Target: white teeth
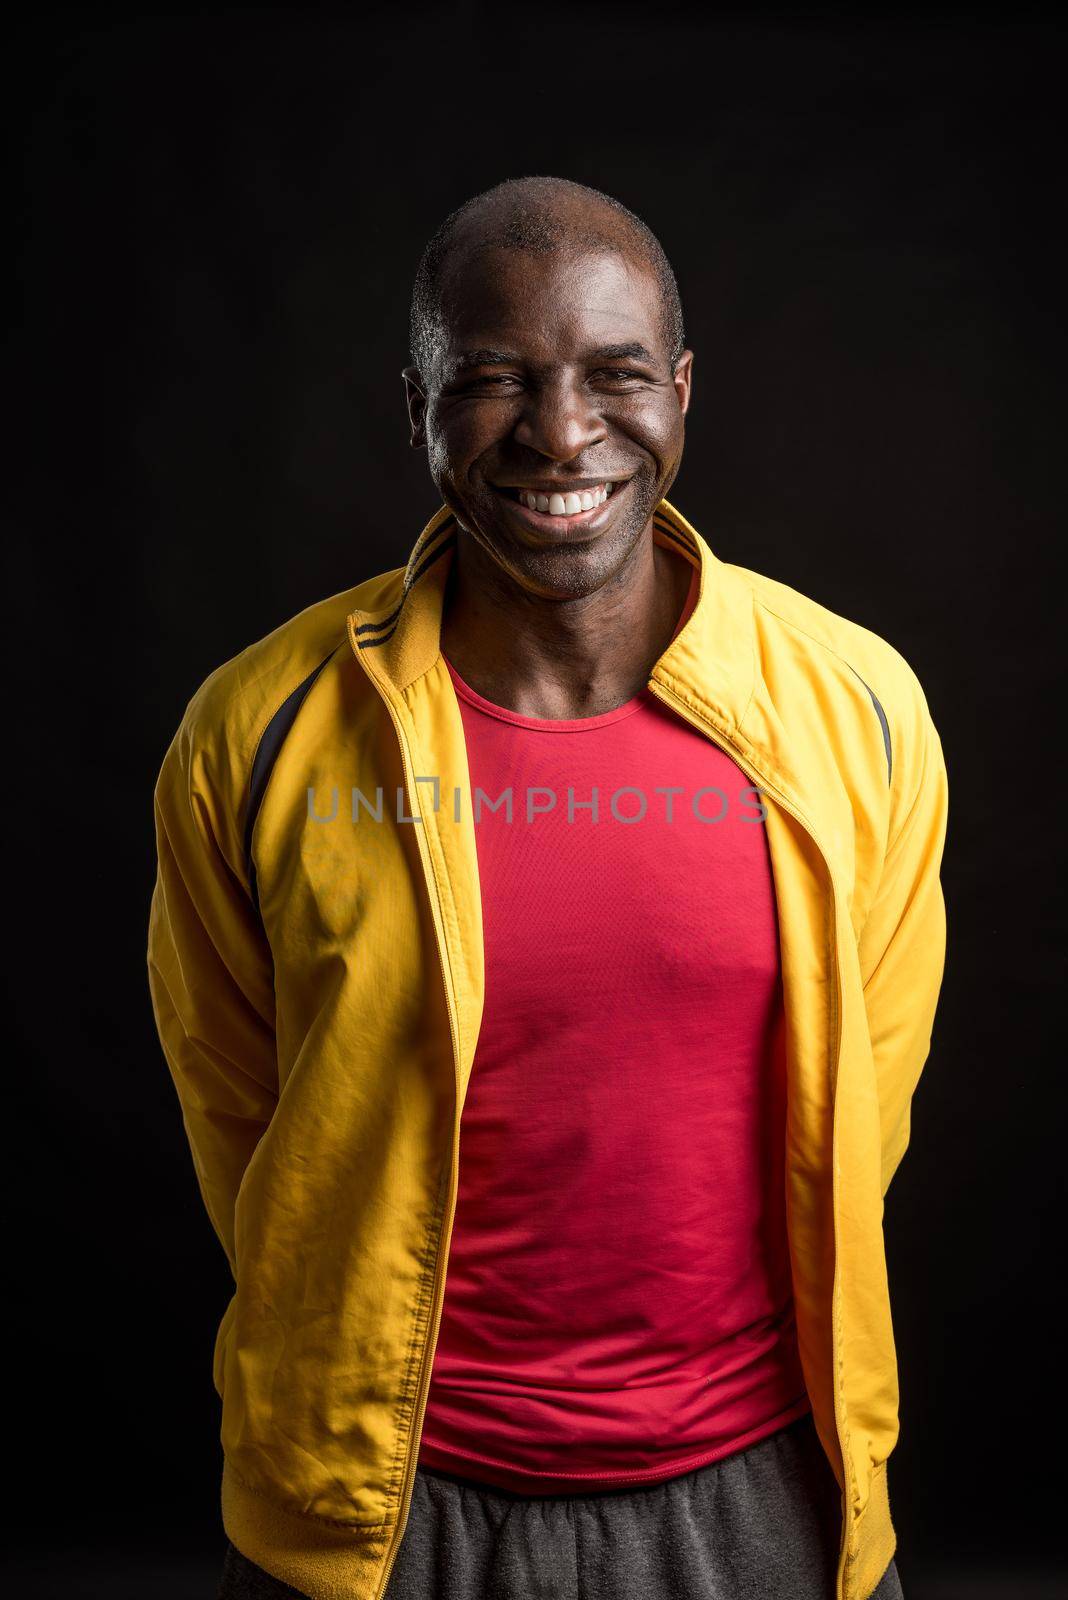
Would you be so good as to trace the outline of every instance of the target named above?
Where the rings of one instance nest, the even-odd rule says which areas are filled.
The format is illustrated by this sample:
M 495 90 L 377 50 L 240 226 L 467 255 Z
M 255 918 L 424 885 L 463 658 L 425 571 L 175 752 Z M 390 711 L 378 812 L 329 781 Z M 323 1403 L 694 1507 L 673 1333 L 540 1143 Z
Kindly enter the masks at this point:
M 612 490 L 613 485 L 603 484 L 593 490 L 563 495 L 557 493 L 549 496 L 535 492 L 520 490 L 519 500 L 529 509 L 556 516 L 571 516 L 594 509 L 606 501 Z

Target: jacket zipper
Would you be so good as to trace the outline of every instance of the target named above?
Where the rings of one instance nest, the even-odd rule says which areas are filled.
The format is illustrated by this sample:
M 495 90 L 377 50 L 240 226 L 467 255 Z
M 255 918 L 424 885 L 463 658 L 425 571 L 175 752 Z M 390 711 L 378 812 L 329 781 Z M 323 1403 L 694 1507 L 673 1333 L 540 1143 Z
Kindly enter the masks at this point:
M 831 894 L 831 919 L 833 931 L 833 957 L 836 991 L 836 1034 L 834 1042 L 835 1086 L 832 1130 L 836 1129 L 837 1107 L 837 1076 L 841 1051 L 842 1023 L 842 991 L 840 965 L 838 954 L 838 913 L 834 878 L 826 852 L 807 819 L 785 795 L 779 786 L 769 780 L 738 752 L 729 739 L 714 732 L 706 721 L 688 708 L 683 700 L 671 690 L 651 678 L 647 686 L 648 690 L 722 750 L 753 780 L 758 788 L 774 795 L 780 806 L 798 822 L 812 840 L 824 865 Z M 832 1304 L 832 1381 L 834 1397 L 836 1429 L 842 1461 L 842 1525 L 839 1550 L 839 1570 L 844 1571 L 843 1557 L 848 1538 L 847 1507 L 849 1503 L 848 1486 L 851 1468 L 844 1442 L 845 1433 L 837 1372 L 837 1347 L 835 1312 Z M 832 1153 L 832 1213 L 837 1234 L 838 1196 L 838 1176 Z M 832 1300 L 837 1301 L 837 1236 L 835 1242 L 835 1284 L 832 1290 Z
M 454 1123 L 453 1144 L 449 1159 L 449 1192 L 446 1204 L 447 1223 L 439 1240 L 433 1285 L 431 1327 L 421 1353 L 415 1412 L 406 1452 L 401 1498 L 395 1531 L 376 1597 L 380 1600 L 385 1595 L 400 1546 L 412 1496 L 418 1455 L 413 1443 L 420 1437 L 428 1397 L 431 1366 L 427 1352 L 436 1345 L 445 1298 L 441 1292 L 450 1247 L 455 1208 L 454 1181 L 456 1175 L 457 1129 Z M 419 851 L 428 890 L 448 1014 L 454 1067 L 454 1091 L 457 1108 L 460 1094 L 459 1033 L 452 974 L 446 959 L 447 944 L 438 891 L 426 837 L 426 823 L 423 819 L 417 834 Z M 394 726 L 400 748 L 410 815 L 417 800 L 417 788 L 408 740 L 389 697 L 375 679 Z

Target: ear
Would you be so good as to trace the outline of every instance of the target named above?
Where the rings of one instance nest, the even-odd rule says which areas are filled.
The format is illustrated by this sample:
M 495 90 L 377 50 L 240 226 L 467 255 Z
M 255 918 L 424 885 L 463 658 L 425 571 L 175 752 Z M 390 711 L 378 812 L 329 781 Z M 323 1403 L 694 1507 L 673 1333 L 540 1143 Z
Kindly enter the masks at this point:
M 685 415 L 688 410 L 691 396 L 693 352 L 687 348 L 679 358 L 674 370 L 673 381 L 679 403 L 681 413 Z
M 412 448 L 426 447 L 425 422 L 426 398 L 426 387 L 418 368 L 410 366 L 402 369 L 402 376 L 405 386 L 407 404 L 411 430 L 410 444 Z

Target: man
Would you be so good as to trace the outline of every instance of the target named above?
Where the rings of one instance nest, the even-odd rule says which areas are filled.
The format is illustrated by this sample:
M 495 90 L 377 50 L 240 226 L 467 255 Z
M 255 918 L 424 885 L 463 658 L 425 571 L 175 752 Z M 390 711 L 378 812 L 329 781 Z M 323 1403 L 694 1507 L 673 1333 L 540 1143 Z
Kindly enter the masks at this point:
M 927 1054 L 944 956 L 945 764 L 919 683 L 890 645 L 777 582 L 723 562 L 666 498 L 680 465 L 692 370 L 673 272 L 645 224 L 609 196 L 557 178 L 504 183 L 460 207 L 426 247 L 413 298 L 408 417 L 443 503 L 400 567 L 310 608 L 214 672 L 191 701 L 156 786 L 159 873 L 148 948 L 154 1006 L 205 1202 L 236 1279 L 215 1345 L 228 1551 L 220 1596 L 496 1600 L 900 1596 L 886 1467 L 898 1433 L 896 1369 L 882 1239 L 882 1199 L 908 1142 L 911 1098 Z

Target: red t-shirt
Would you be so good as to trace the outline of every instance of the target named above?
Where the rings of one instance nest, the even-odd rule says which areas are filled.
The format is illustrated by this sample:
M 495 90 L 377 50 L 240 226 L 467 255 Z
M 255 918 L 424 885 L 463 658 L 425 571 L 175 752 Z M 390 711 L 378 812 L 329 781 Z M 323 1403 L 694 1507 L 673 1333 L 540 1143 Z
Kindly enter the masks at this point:
M 420 1448 L 419 1463 L 533 1496 L 669 1478 L 739 1450 L 809 1410 L 796 1341 L 785 1225 L 783 1011 L 773 879 L 757 794 L 731 759 L 645 691 L 608 714 L 575 721 L 539 720 L 494 706 L 463 684 L 449 663 L 466 732 L 482 898 L 486 972 L 485 1008 L 461 1124 L 459 1188 L 441 1324 Z M 696 576 L 680 624 L 696 602 Z

